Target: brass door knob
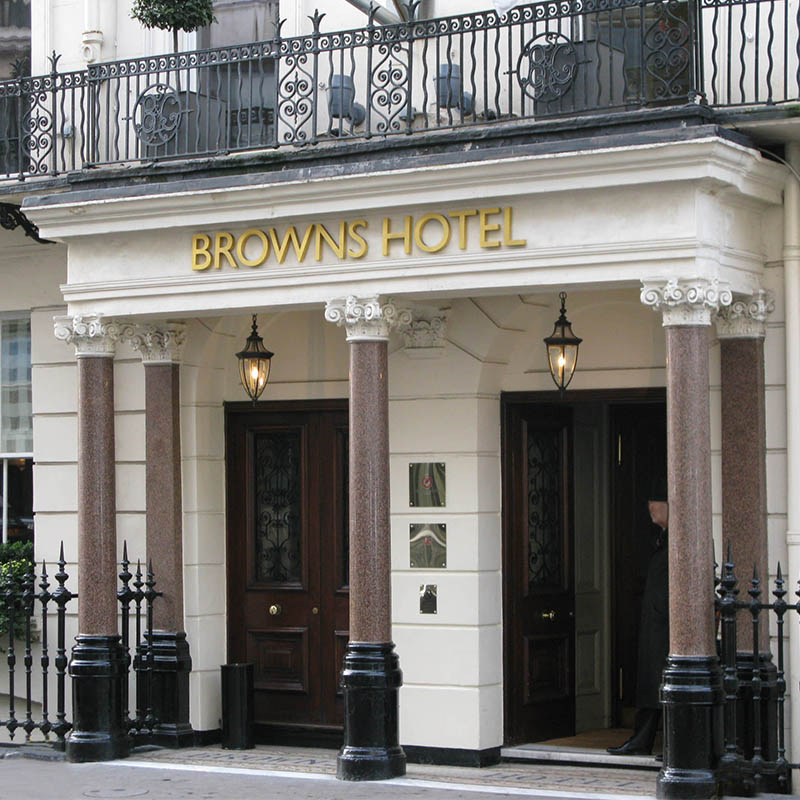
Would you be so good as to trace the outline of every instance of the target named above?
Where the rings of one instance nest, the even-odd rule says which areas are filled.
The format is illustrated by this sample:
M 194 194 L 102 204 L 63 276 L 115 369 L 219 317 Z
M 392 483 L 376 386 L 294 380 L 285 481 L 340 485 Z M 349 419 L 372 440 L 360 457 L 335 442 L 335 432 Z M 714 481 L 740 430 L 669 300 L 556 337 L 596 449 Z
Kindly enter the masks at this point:
M 554 620 L 556 616 L 556 612 L 553 610 L 548 611 L 550 612 L 541 612 L 541 618 L 544 619 Z
M 269 614 L 273 616 L 278 616 L 281 612 L 281 606 L 278 604 L 274 604 L 269 607 Z
M 319 612 L 319 608 L 317 607 L 313 607 L 312 610 L 312 614 L 317 615 Z

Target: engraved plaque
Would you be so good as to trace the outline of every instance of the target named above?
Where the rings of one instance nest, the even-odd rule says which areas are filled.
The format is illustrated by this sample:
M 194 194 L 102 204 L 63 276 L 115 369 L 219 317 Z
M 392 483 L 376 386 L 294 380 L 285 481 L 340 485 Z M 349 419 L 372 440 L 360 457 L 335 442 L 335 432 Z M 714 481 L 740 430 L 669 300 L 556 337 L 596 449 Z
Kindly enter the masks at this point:
M 428 523 L 415 523 L 409 525 L 410 533 L 410 567 L 424 569 L 439 569 L 446 568 L 447 545 L 446 540 L 446 524 Z
M 420 585 L 420 614 L 437 614 L 437 585 Z
M 443 507 L 446 503 L 446 474 L 444 462 L 432 462 L 428 463 L 409 463 L 409 505 L 413 507 Z

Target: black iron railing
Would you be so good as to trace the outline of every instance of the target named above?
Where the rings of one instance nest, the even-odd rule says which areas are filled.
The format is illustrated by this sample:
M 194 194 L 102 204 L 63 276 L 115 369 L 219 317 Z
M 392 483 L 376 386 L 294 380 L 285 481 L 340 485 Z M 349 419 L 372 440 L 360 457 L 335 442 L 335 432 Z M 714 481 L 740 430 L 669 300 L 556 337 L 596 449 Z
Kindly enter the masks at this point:
M 785 647 L 786 643 L 785 618 L 791 611 L 800 614 L 800 600 L 789 604 L 785 598 L 788 593 L 780 564 L 778 568 L 771 599 L 768 592 L 763 589 L 756 569 L 749 586 L 741 597 L 729 546 L 727 558 L 717 579 L 717 607 L 720 619 L 720 655 L 725 696 L 724 717 L 724 750 L 719 767 L 719 776 L 726 793 L 747 796 L 763 791 L 791 794 L 791 768 L 799 766 L 787 762 L 785 743 Z M 777 661 L 761 646 L 763 625 L 769 630 L 771 619 L 775 624 Z M 742 625 L 742 620 L 751 630 L 750 647 L 741 647 L 742 636 L 737 641 L 737 625 Z M 800 598 L 800 588 L 795 595 Z
M 336 32 L 323 31 L 324 14 L 313 14 L 311 35 L 283 39 L 281 21 L 276 21 L 274 39 L 252 44 L 90 65 L 86 71 L 59 73 L 55 54 L 49 75 L 0 83 L 0 177 L 21 178 L 105 165 L 208 156 L 281 147 L 300 147 L 530 119 L 686 103 L 701 103 L 716 107 L 788 103 L 800 99 L 800 42 L 797 11 L 785 0 L 544 0 L 516 8 L 503 17 L 491 11 L 379 27 L 371 15 L 366 28 Z M 412 18 L 419 3 L 406 4 Z
M 0 575 L 0 607 L 4 612 L 7 630 L 0 640 L 0 649 L 5 649 L 7 669 L 8 719 L 0 718 L 0 728 L 5 728 L 12 742 L 22 733 L 26 742 L 39 740 L 52 743 L 61 750 L 72 724 L 67 715 L 68 667 L 68 646 L 66 632 L 67 606 L 78 597 L 67 588 L 68 576 L 62 543 L 55 576 L 56 588 L 52 590 L 46 564 L 42 561 L 41 574 L 36 578 L 33 563 L 24 575 Z M 122 645 L 126 654 L 127 669 L 134 668 L 135 708 L 131 715 L 128 681 L 123 682 L 123 717 L 133 741 L 139 743 L 151 736 L 158 720 L 152 705 L 153 652 L 151 646 L 153 627 L 153 605 L 160 592 L 156 591 L 152 565 L 144 573 L 139 562 L 134 573 L 130 573 L 125 543 L 118 595 L 121 612 Z M 34 654 L 39 650 L 40 675 L 34 675 Z M 56 693 L 55 710 L 50 701 L 54 678 Z M 51 632 L 55 626 L 55 643 Z
M 42 569 L 38 584 L 33 563 L 22 577 L 11 572 L 4 575 L 0 586 L 7 629 L 3 642 L 8 672 L 8 718 L 0 721 L 0 726 L 5 727 L 12 741 L 20 729 L 28 742 L 34 732 L 39 731 L 48 742 L 53 734 L 57 743 L 63 744 L 66 735 L 72 726 L 66 715 L 66 695 L 65 690 L 68 660 L 65 629 L 67 604 L 78 595 L 70 592 L 65 585 L 68 578 L 62 543 L 55 580 L 56 588 L 51 592 L 46 563 L 42 561 Z M 48 627 L 51 603 L 55 607 L 56 653 L 53 663 L 57 693 L 55 720 L 51 720 L 51 706 L 49 701 L 50 659 L 51 648 Z M 38 719 L 34 719 L 34 706 L 33 646 L 36 640 L 41 641 L 41 712 Z M 17 655 L 20 651 L 24 653 L 22 660 L 24 688 L 24 708 L 17 708 Z M 36 611 L 37 602 L 41 609 L 41 616 Z M 40 631 L 36 629 L 37 621 L 41 626 Z

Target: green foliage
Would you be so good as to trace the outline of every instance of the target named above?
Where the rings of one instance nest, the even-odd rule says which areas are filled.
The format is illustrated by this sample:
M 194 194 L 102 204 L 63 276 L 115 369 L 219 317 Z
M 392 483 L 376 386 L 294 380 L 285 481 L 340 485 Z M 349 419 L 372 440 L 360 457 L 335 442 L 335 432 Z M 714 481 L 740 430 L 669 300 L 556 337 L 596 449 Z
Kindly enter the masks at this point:
M 190 32 L 210 24 L 216 20 L 213 14 L 213 0 L 134 0 L 131 16 L 147 28 L 154 28 L 173 31 L 174 35 L 180 30 Z
M 24 587 L 25 576 L 33 569 L 33 544 L 29 542 L 10 542 L 4 544 L 0 543 L 0 635 L 7 637 L 9 630 L 9 605 L 7 594 L 10 588 L 16 598 L 13 614 L 15 638 L 24 638 L 26 614 L 25 610 L 22 606 L 21 597 Z M 4 643 L 0 638 L 0 646 Z
M 23 559 L 33 563 L 34 555 L 33 543 L 17 541 L 17 542 L 0 543 L 0 564 L 11 561 Z

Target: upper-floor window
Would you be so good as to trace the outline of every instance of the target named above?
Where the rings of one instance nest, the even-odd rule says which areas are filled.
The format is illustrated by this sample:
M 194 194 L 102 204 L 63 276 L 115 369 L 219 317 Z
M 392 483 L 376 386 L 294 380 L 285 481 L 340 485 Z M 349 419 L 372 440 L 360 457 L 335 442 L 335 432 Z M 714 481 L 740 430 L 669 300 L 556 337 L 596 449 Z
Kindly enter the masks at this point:
M 0 79 L 16 78 L 30 73 L 31 37 L 31 0 L 0 0 Z
M 271 39 L 274 35 L 274 22 L 278 0 L 214 0 L 214 12 L 217 22 L 200 31 L 200 46 L 206 48 L 223 47 Z

